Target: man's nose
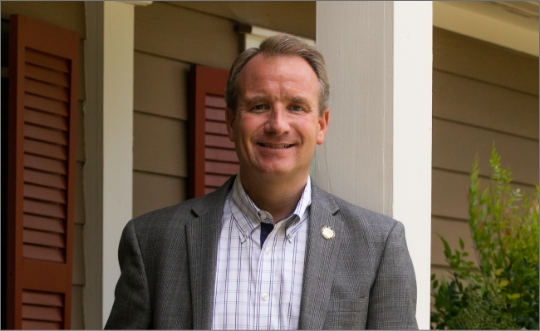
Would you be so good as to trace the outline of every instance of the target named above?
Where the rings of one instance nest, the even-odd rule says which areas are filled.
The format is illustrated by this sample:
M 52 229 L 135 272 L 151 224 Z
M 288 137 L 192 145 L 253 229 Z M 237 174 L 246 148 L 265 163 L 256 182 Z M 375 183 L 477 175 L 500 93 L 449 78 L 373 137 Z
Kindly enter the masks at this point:
M 265 131 L 269 133 L 280 134 L 286 133 L 290 130 L 289 123 L 289 119 L 287 115 L 286 109 L 283 107 L 278 105 L 273 107 L 268 114 L 268 118 L 265 127 Z

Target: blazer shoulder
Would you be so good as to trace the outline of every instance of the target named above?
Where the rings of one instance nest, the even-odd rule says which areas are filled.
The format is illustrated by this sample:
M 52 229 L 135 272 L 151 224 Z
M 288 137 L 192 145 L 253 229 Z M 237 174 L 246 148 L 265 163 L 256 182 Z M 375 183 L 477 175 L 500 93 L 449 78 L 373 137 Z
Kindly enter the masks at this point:
M 192 215 L 192 206 L 194 202 L 192 199 L 170 206 L 152 211 L 134 218 L 130 221 L 137 230 L 138 231 L 151 227 L 159 227 L 169 225 L 172 223 L 183 222 Z
M 203 196 L 187 200 L 178 204 L 149 212 L 135 218 L 130 221 L 138 233 L 150 230 L 167 229 L 174 227 L 181 226 L 190 221 L 214 208 L 222 208 L 235 176 L 233 176 L 222 186 L 213 192 Z

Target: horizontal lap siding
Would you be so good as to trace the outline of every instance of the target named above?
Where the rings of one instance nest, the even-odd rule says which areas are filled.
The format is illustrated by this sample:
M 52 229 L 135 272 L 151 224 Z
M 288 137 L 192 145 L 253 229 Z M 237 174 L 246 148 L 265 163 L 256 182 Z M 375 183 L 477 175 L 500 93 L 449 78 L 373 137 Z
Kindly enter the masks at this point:
M 468 203 L 469 173 L 461 173 L 445 170 L 433 169 L 432 174 L 432 216 L 448 218 L 458 220 L 468 220 Z M 534 193 L 534 188 L 530 185 L 516 184 L 512 184 L 513 189 L 519 189 L 528 194 Z M 488 180 L 487 178 L 481 178 L 482 187 L 486 187 Z
M 234 21 L 227 19 L 161 2 L 154 2 L 151 6 L 135 8 L 135 50 L 189 63 L 195 63 L 219 68 L 228 69 L 238 53 L 241 38 L 234 32 Z
M 473 79 L 435 69 L 433 73 L 433 118 L 461 123 L 473 126 L 483 128 L 531 139 L 538 139 L 538 96 L 509 89 Z
M 165 3 L 155 2 L 150 6 L 135 8 L 134 101 L 134 117 L 133 216 L 135 217 L 150 211 L 185 201 L 187 190 L 187 170 L 188 78 L 189 66 L 194 63 L 223 68 L 229 68 L 238 52 L 240 38 L 234 31 L 234 22 L 230 20 Z M 224 172 L 231 171 L 225 168 Z
M 472 162 L 478 155 L 481 175 L 489 176 L 490 170 L 489 161 L 492 144 L 495 143 L 498 152 L 501 156 L 502 162 L 510 166 L 513 174 L 514 181 L 526 184 L 538 183 L 538 159 L 533 156 L 538 154 L 538 140 L 529 139 L 464 124 L 456 123 L 438 119 L 433 119 L 433 144 L 437 147 L 433 151 L 433 168 L 470 173 Z
M 135 111 L 134 118 L 134 150 L 138 152 L 134 156 L 134 170 L 186 178 L 187 175 L 186 164 L 186 121 L 161 117 L 137 111 Z
M 463 239 L 470 254 L 471 260 L 475 260 L 468 220 L 468 198 L 469 176 L 474 158 L 478 156 L 483 186 L 487 185 L 490 170 L 489 163 L 491 148 L 493 141 L 502 159 L 503 167 L 511 167 L 515 187 L 529 193 L 534 193 L 534 184 L 538 184 L 538 149 L 538 58 L 520 53 L 447 31 L 434 28 L 433 103 L 433 156 L 432 189 L 432 273 L 442 274 L 449 269 L 443 253 L 444 248 L 438 235 L 442 235 L 453 249 L 459 246 L 459 238 Z
M 161 207 L 170 206 L 186 200 L 186 194 L 187 186 L 185 178 L 173 176 L 166 176 L 158 174 L 134 171 L 133 184 L 134 204 L 133 211 L 134 217 L 141 215 Z

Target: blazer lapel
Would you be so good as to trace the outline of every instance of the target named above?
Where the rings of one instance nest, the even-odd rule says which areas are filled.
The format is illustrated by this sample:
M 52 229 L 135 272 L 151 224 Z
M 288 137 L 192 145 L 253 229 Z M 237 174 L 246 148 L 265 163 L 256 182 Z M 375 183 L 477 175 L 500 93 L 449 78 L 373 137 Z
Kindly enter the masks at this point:
M 335 215 L 339 209 L 333 198 L 313 184 L 312 189 L 312 203 L 310 209 L 310 215 L 308 229 L 308 239 L 306 248 L 306 252 L 300 313 L 299 329 L 322 329 L 324 324 L 334 276 L 333 272 L 336 261 L 339 257 L 338 254 L 340 242 L 340 236 L 342 227 L 341 222 Z M 325 239 L 322 235 L 322 231 L 323 227 L 329 227 L 336 233 L 333 239 Z
M 213 302 L 217 257 L 217 252 L 222 223 L 223 207 L 227 194 L 236 176 L 232 176 L 223 186 L 213 193 L 208 195 L 197 201 L 192 208 L 192 211 L 197 217 L 186 225 L 186 229 L 188 245 L 189 267 L 189 275 L 192 286 L 191 298 L 192 302 L 193 324 L 194 329 L 211 329 L 213 313 Z

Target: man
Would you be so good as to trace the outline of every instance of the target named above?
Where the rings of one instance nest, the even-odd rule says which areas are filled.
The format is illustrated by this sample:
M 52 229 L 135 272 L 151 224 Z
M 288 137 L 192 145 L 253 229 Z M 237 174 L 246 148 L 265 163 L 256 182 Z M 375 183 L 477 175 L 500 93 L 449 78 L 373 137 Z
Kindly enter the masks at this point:
M 234 142 L 241 170 L 219 189 L 211 194 L 141 216 L 129 222 L 124 230 L 119 249 L 119 257 L 122 273 L 115 292 L 116 298 L 106 328 L 219 329 L 416 329 L 416 283 L 413 268 L 406 244 L 403 225 L 395 220 L 350 204 L 320 189 L 310 181 L 309 168 L 316 146 L 324 143 L 329 121 L 329 87 L 323 57 L 317 50 L 292 37 L 282 35 L 266 39 L 259 48 L 244 51 L 232 66 L 226 89 L 226 121 L 230 139 Z

